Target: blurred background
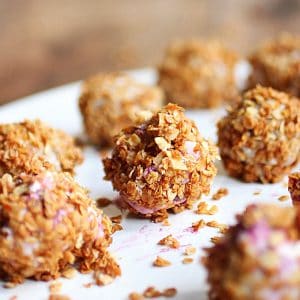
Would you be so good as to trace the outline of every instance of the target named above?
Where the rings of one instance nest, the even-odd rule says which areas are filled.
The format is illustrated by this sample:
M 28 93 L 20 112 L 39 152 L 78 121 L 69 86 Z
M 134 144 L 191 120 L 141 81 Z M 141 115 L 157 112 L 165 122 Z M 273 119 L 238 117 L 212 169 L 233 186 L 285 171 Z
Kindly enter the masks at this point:
M 100 71 L 140 68 L 158 64 L 169 41 L 178 37 L 214 37 L 222 39 L 229 45 L 246 55 L 263 39 L 274 36 L 283 30 L 300 34 L 300 0 L 150 0 L 90 0 L 86 1 L 74 0 L 0 0 L 0 104 L 41 90 L 84 78 Z

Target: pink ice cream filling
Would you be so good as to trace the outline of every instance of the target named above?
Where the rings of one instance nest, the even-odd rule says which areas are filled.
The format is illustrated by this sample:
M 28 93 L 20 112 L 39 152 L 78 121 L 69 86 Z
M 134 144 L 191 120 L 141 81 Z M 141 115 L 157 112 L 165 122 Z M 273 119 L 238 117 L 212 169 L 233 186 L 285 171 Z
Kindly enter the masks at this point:
M 131 201 L 124 197 L 122 197 L 122 201 L 126 202 L 129 205 L 135 210 L 143 215 L 152 214 L 162 209 L 165 209 L 166 207 L 167 206 L 163 205 L 153 208 L 149 208 L 140 205 Z M 177 205 L 185 202 L 187 200 L 184 198 L 180 199 L 177 195 L 173 201 L 175 205 Z

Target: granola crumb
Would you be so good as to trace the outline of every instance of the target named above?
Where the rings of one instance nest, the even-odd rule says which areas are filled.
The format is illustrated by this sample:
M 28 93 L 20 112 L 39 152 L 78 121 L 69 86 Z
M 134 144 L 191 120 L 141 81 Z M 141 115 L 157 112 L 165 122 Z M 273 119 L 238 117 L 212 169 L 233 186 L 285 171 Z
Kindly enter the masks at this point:
M 120 224 L 122 220 L 122 215 L 116 215 L 118 216 L 114 216 L 110 217 L 111 221 L 116 224 Z
M 258 191 L 254 191 L 253 194 L 253 195 L 257 196 L 255 195 L 260 195 L 261 194 L 261 190 L 256 190 Z
M 121 224 L 113 224 L 112 227 L 112 233 L 116 233 L 115 232 L 123 230 L 123 228 Z
M 185 248 L 184 255 L 192 255 L 196 253 L 196 248 L 192 246 L 189 246 Z
M 195 260 L 193 258 L 187 257 L 183 259 L 182 262 L 184 264 L 190 264 Z
M 227 188 L 222 188 L 218 189 L 216 193 L 212 195 L 212 200 L 219 200 L 223 197 L 227 196 L 229 192 Z
M 218 211 L 218 207 L 216 205 L 212 205 L 210 208 L 209 205 L 205 202 L 199 202 L 199 203 L 195 212 L 198 214 L 211 215 L 213 215 L 217 213 Z
M 104 272 L 99 271 L 95 271 L 94 274 L 95 283 L 100 286 L 103 286 L 111 284 L 114 280 L 115 279 L 111 276 L 103 273 Z
M 158 255 L 153 263 L 153 266 L 160 267 L 166 267 L 171 265 L 171 262 L 159 256 Z
M 167 288 L 165 289 L 161 292 L 153 286 L 149 286 L 142 294 L 135 292 L 133 292 L 129 294 L 129 300 L 142 300 L 146 298 L 152 298 L 165 297 L 170 298 L 176 296 L 177 292 L 177 289 L 172 287 L 173 288 Z
M 289 200 L 290 197 L 287 195 L 283 195 L 279 197 L 278 196 L 278 200 L 283 202 Z
M 167 297 L 172 297 L 176 296 L 177 292 L 177 289 L 175 288 L 168 288 L 166 289 L 162 292 L 162 296 Z
M 154 287 L 152 286 L 148 287 L 143 293 L 143 296 L 146 298 L 151 298 L 160 297 L 162 296 L 161 292 Z
M 194 232 L 198 232 L 200 229 L 205 227 L 206 223 L 203 219 L 200 219 L 200 220 L 193 223 L 192 222 L 192 227 Z
M 170 226 L 171 224 L 168 218 L 164 220 L 163 219 L 162 224 L 164 226 Z
M 93 282 L 91 282 L 83 284 L 83 287 L 87 288 L 91 288 L 94 284 Z
M 162 239 L 158 242 L 158 245 L 169 246 L 167 247 L 172 248 L 176 249 L 180 247 L 180 242 L 170 234 L 170 235 L 167 236 Z
M 219 223 L 217 221 L 213 220 L 214 221 L 210 221 L 206 223 L 206 226 L 216 228 L 218 228 L 220 233 L 224 233 L 227 232 L 228 228 L 228 225 Z
M 54 281 L 50 283 L 49 288 L 50 292 L 53 294 L 59 293 L 61 291 L 62 287 L 62 282 L 58 281 Z
M 69 296 L 57 294 L 51 294 L 48 298 L 48 300 L 71 300 L 71 298 Z
M 146 298 L 141 294 L 136 292 L 132 292 L 133 293 L 130 293 L 128 298 L 130 299 L 128 300 L 143 300 Z
M 112 200 L 111 200 L 107 198 L 101 197 L 103 198 L 98 198 L 97 201 L 96 199 L 97 207 L 102 208 L 106 207 L 111 204 L 112 204 Z

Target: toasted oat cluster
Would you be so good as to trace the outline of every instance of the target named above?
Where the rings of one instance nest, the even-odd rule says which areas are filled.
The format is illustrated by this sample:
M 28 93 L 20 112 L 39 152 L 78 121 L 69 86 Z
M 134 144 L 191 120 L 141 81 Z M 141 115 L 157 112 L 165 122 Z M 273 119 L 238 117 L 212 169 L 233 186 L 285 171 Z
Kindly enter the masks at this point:
M 300 208 L 300 172 L 295 172 L 297 173 L 294 173 L 289 176 L 288 189 L 291 195 L 292 200 L 294 205 Z
M 81 150 L 76 146 L 72 137 L 62 131 L 49 127 L 39 120 L 30 121 L 26 119 L 24 122 L 18 123 L 4 124 L 0 125 L 0 177 L 5 173 L 16 175 L 22 172 L 36 174 L 45 169 L 60 171 L 65 171 L 73 173 L 76 165 L 82 162 L 83 158 Z
M 295 210 L 289 207 L 283 208 L 272 205 L 251 205 L 246 210 L 242 216 L 238 217 L 238 224 L 234 226 L 230 227 L 229 231 L 211 248 L 207 250 L 207 256 L 205 260 L 206 267 L 208 271 L 208 281 L 210 286 L 209 293 L 209 299 L 214 300 L 234 299 L 253 300 L 267 300 L 271 299 L 286 300 L 300 300 L 300 251 L 299 228 L 297 228 Z
M 188 207 L 203 194 L 207 194 L 210 190 L 210 185 L 217 171 L 213 161 L 218 157 L 217 148 L 206 140 L 202 138 L 194 122 L 188 119 L 184 114 L 184 110 L 175 104 L 169 104 L 143 123 L 125 128 L 119 135 L 115 143 L 111 158 L 103 159 L 107 180 L 111 180 L 114 188 L 119 191 L 125 205 L 133 212 L 148 217 L 162 216 L 167 214 L 167 210 L 171 208 L 175 211 Z
M 159 85 L 164 89 L 167 99 L 184 107 L 189 108 L 209 108 L 218 106 L 227 101 L 235 101 L 238 97 L 238 85 L 236 75 L 240 67 L 238 57 L 235 52 L 227 48 L 221 43 L 215 40 L 207 41 L 193 39 L 191 40 L 179 40 L 171 44 L 167 50 L 163 61 L 159 67 Z
M 228 114 L 219 121 L 218 126 L 218 144 L 220 149 L 220 153 L 225 167 L 230 175 L 244 180 L 247 182 L 276 182 L 282 179 L 283 176 L 289 173 L 292 167 L 296 165 L 299 160 L 300 154 L 300 101 L 282 92 L 279 92 L 271 88 L 266 88 L 258 86 L 254 89 L 250 90 L 243 95 L 243 101 L 228 110 Z
M 101 210 L 97 209 L 93 201 L 89 198 L 85 189 L 76 184 L 69 173 L 47 171 L 36 175 L 27 175 L 23 173 L 15 177 L 9 174 L 4 174 L 0 180 L 0 278 L 11 282 L 20 283 L 25 279 L 30 278 L 38 280 L 50 280 L 59 276 L 72 265 L 77 266 L 80 272 L 100 271 L 113 277 L 120 274 L 119 266 L 109 255 L 107 248 L 111 242 L 111 235 L 112 225 L 109 218 L 103 214 Z
M 86 80 L 83 84 L 79 104 L 83 119 L 86 132 L 91 142 L 99 146 L 112 146 L 114 136 L 120 132 L 122 128 L 129 126 L 133 124 L 138 113 L 145 110 L 155 111 L 161 108 L 163 100 L 163 93 L 161 88 L 149 86 L 139 83 L 128 75 L 121 73 L 110 73 L 106 74 L 100 74 Z
M 273 40 L 269 41 L 260 47 L 255 53 L 250 56 L 249 60 L 252 67 L 252 72 L 249 78 L 249 87 L 253 87 L 258 84 L 275 88 L 279 90 L 288 92 L 296 96 L 300 97 L 300 37 L 284 34 Z

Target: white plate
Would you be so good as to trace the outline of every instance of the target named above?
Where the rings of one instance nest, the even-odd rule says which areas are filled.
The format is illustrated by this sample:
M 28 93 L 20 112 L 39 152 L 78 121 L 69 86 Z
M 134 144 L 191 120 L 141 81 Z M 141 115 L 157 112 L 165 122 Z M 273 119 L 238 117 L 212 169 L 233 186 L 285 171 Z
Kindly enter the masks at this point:
M 141 292 L 149 286 L 154 286 L 160 290 L 171 287 L 176 287 L 178 291 L 176 299 L 206 299 L 206 273 L 199 261 L 203 253 L 202 248 L 211 245 L 210 238 L 218 234 L 216 229 L 210 228 L 201 229 L 198 233 L 192 233 L 189 229 L 192 223 L 202 218 L 206 220 L 216 220 L 222 223 L 232 224 L 236 213 L 243 211 L 247 204 L 255 202 L 271 202 L 280 205 L 291 205 L 289 201 L 282 203 L 277 200 L 280 195 L 287 194 L 286 179 L 280 183 L 271 185 L 253 184 L 246 184 L 227 176 L 219 162 L 218 165 L 218 174 L 214 181 L 211 194 L 221 187 L 228 187 L 229 195 L 218 201 L 212 201 L 209 196 L 203 197 L 210 205 L 216 204 L 220 210 L 215 216 L 202 216 L 195 214 L 193 210 L 170 216 L 170 221 L 172 225 L 168 227 L 152 223 L 148 220 L 133 218 L 123 219 L 122 225 L 125 229 L 114 235 L 111 251 L 117 257 L 122 269 L 122 276 L 114 281 L 111 285 L 103 287 L 94 286 L 88 289 L 82 285 L 92 281 L 90 276 L 78 274 L 73 280 L 60 279 L 63 283 L 62 294 L 69 295 L 73 300 L 86 299 L 128 299 L 129 293 L 134 291 Z M 75 136 L 82 133 L 81 117 L 78 110 L 77 101 L 81 83 L 73 83 L 28 97 L 16 102 L 0 107 L 0 122 L 9 122 L 27 119 L 39 118 L 54 127 L 62 129 Z M 77 179 L 83 185 L 89 188 L 92 198 L 105 197 L 112 198 L 116 196 L 109 182 L 103 181 L 103 169 L 98 153 L 92 148 L 85 148 L 85 161 L 77 170 Z M 13 289 L 5 289 L 0 286 L 0 299 L 9 299 L 16 294 L 18 300 L 48 299 L 49 293 L 49 283 L 29 280 Z M 196 121 L 201 133 L 206 137 L 216 140 L 215 133 L 215 123 L 224 112 L 223 108 L 217 110 L 206 110 L 188 111 L 187 115 Z M 157 245 L 157 241 L 169 234 L 173 234 L 181 242 L 181 247 L 175 251 Z M 153 70 L 147 69 L 131 72 L 139 80 L 151 84 L 155 82 L 157 76 Z M 187 245 L 194 245 L 197 249 L 193 263 L 186 265 L 182 264 L 183 252 Z M 171 261 L 173 265 L 163 268 L 156 268 L 151 265 L 157 254 Z M 119 210 L 113 205 L 104 210 L 110 216 L 119 214 Z M 260 195 L 252 195 L 256 191 L 262 191 Z

